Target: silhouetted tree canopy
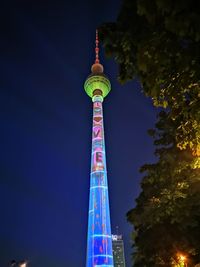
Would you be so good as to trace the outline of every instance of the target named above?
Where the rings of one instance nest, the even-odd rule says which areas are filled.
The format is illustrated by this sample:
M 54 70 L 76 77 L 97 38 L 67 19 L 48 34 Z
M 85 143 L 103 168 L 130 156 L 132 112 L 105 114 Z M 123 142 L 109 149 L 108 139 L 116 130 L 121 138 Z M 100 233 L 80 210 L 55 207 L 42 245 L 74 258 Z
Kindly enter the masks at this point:
M 179 148 L 184 149 L 188 146 L 192 149 L 194 154 L 200 155 L 200 51 L 200 14 L 199 1 L 195 0 L 124 0 L 120 13 L 115 23 L 107 23 L 100 28 L 101 37 L 105 48 L 106 54 L 114 57 L 119 65 L 119 79 L 122 83 L 137 76 L 140 80 L 145 94 L 153 99 L 154 106 L 161 106 L 170 110 L 170 115 L 177 125 L 176 134 L 177 144 Z
M 187 266 L 192 266 L 200 261 L 200 178 L 199 157 L 193 156 L 190 149 L 181 150 L 176 146 L 174 122 L 169 118 L 167 113 L 163 111 L 159 113 L 155 130 L 150 130 L 149 134 L 153 136 L 156 148 L 155 154 L 158 158 L 157 162 L 153 164 L 146 164 L 142 166 L 140 171 L 144 174 L 141 184 L 142 191 L 136 201 L 136 207 L 129 211 L 127 215 L 128 219 L 134 226 L 134 245 L 135 249 L 134 256 L 134 266 L 178 266 L 177 253 L 185 253 L 190 261 Z
M 177 254 L 183 252 L 188 258 L 187 266 L 193 266 L 200 262 L 200 10 L 198 1 L 190 0 L 123 0 L 121 9 L 116 22 L 106 23 L 100 27 L 100 36 L 108 56 L 113 56 L 119 66 L 119 81 L 122 83 L 135 78 L 140 80 L 144 94 L 152 99 L 154 105 L 162 109 L 158 116 L 155 129 L 149 130 L 149 134 L 153 137 L 157 162 L 153 164 L 146 164 L 140 169 L 144 176 L 141 183 L 142 190 L 136 201 L 136 207 L 129 211 L 127 215 L 128 219 L 134 226 L 133 236 L 134 262 L 134 267 L 181 266 Z

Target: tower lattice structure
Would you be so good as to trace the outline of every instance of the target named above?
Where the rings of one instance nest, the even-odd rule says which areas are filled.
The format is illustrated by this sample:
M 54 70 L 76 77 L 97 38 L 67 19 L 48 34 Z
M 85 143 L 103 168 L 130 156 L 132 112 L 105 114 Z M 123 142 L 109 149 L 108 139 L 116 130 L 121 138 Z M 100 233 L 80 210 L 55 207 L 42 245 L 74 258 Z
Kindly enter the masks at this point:
M 96 34 L 96 49 L 95 47 L 96 57 L 95 62 L 92 66 L 91 73 L 85 82 L 84 87 L 87 94 L 92 98 L 93 104 L 93 115 L 92 138 L 91 168 L 90 179 L 89 205 L 88 220 L 87 249 L 86 267 L 114 267 L 113 261 L 112 241 L 110 217 L 109 200 L 106 163 L 105 142 L 104 136 L 103 113 L 103 109 L 102 104 L 104 99 L 111 90 L 111 85 L 109 80 L 103 72 L 103 67 L 99 61 L 99 48 L 98 31 Z

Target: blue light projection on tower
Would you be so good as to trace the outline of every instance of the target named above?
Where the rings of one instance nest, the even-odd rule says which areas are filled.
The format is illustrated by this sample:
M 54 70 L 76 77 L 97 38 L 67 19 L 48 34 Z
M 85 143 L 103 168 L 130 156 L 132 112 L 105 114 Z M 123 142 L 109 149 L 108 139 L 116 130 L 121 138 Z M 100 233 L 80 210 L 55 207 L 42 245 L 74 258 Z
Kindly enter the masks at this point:
M 89 209 L 88 220 L 87 250 L 86 267 L 113 267 L 112 241 L 110 219 L 109 202 L 108 189 L 106 165 L 105 142 L 104 137 L 103 114 L 102 104 L 104 97 L 108 94 L 111 89 L 110 83 L 106 76 L 103 73 L 103 67 L 99 62 L 98 54 L 99 50 L 98 45 L 98 36 L 96 33 L 96 60 L 91 69 L 92 73 L 87 79 L 84 85 L 86 93 L 92 98 L 93 104 L 93 117 L 92 140 L 91 168 L 90 181 Z

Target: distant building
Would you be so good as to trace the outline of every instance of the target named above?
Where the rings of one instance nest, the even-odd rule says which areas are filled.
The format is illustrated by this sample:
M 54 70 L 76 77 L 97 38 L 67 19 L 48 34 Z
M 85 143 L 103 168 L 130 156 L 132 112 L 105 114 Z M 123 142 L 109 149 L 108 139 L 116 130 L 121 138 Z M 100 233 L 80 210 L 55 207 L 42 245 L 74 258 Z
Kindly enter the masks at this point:
M 112 239 L 113 255 L 114 263 L 114 267 L 124 267 L 126 266 L 125 263 L 124 249 L 124 245 L 122 237 L 122 235 L 112 235 Z

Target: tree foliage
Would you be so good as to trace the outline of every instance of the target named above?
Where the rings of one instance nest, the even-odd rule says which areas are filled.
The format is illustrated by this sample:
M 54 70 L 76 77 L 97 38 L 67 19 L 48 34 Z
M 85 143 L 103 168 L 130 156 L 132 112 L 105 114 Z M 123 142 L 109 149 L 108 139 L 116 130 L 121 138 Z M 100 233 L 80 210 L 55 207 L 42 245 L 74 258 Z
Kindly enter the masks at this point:
M 163 108 L 160 112 L 154 129 L 148 132 L 154 138 L 155 154 L 158 159 L 156 163 L 144 165 L 140 170 L 144 175 L 141 185 L 142 190 L 136 201 L 136 207 L 129 211 L 127 215 L 128 219 L 134 226 L 133 238 L 134 256 L 134 267 L 166 266 L 181 266 L 176 254 L 181 252 L 188 255 L 188 266 L 193 266 L 200 261 L 200 126 L 200 12 L 198 1 L 192 0 L 124 0 L 116 22 L 103 24 L 100 29 L 100 36 L 103 42 L 107 56 L 113 56 L 119 65 L 119 81 L 123 83 L 136 77 L 141 81 L 143 91 L 146 96 L 151 97 L 154 105 Z
M 154 151 L 159 160 L 153 164 L 147 164 L 141 167 L 141 172 L 145 174 L 141 183 L 142 191 L 136 201 L 136 207 L 128 212 L 128 220 L 135 226 L 134 237 L 134 241 L 135 251 L 134 255 L 135 267 L 138 266 L 148 267 L 153 266 L 178 266 L 177 254 L 181 252 L 187 255 L 190 260 L 190 266 L 194 266 L 194 264 L 200 262 L 200 242 L 199 238 L 200 234 L 200 178 L 199 157 L 194 157 L 189 149 L 182 151 L 176 147 L 174 123 L 170 118 L 166 112 L 160 112 L 157 125 L 155 130 L 151 130 L 150 134 L 154 136 L 154 143 L 158 148 Z
M 200 10 L 198 7 L 198 1 L 194 0 L 124 0 L 121 10 L 116 23 L 107 23 L 100 28 L 101 37 L 103 41 L 107 55 L 112 55 L 119 64 L 119 81 L 124 82 L 135 77 L 139 77 L 145 94 L 151 97 L 155 106 L 161 106 L 165 108 L 169 108 L 171 117 L 177 124 L 176 136 L 178 148 L 185 149 L 188 145 L 193 151 L 193 153 L 200 156 L 200 52 Z

